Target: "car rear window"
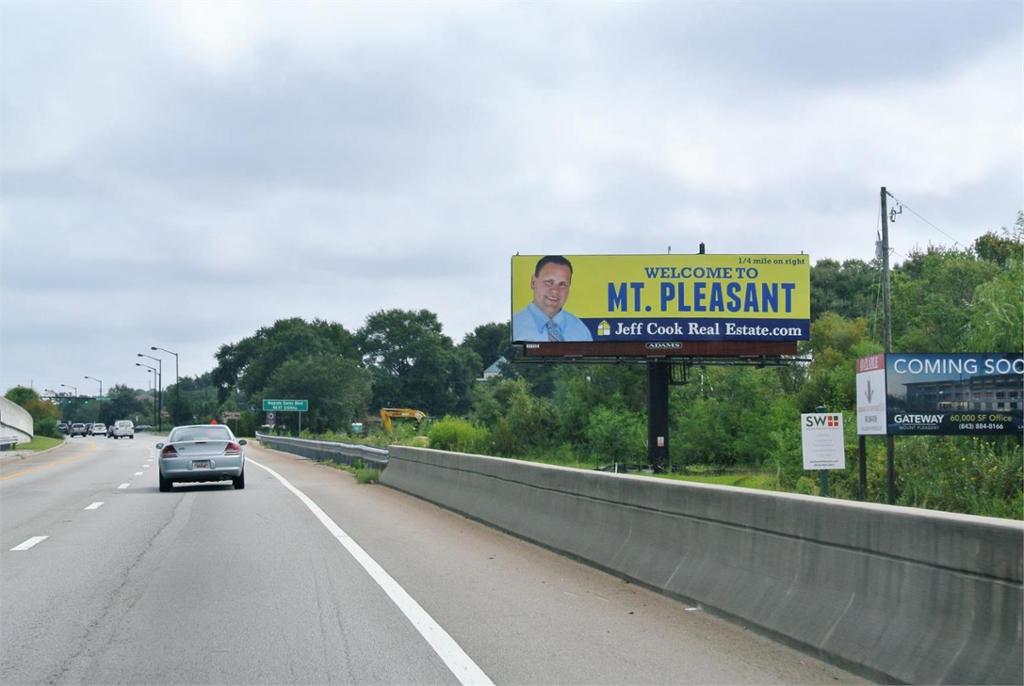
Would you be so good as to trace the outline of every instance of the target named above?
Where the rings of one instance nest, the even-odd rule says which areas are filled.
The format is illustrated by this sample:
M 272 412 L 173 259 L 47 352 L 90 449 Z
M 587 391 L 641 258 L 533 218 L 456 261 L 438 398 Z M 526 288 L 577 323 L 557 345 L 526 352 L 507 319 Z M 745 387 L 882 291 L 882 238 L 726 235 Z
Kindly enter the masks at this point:
M 222 426 L 202 426 L 200 427 L 190 427 L 178 429 L 173 432 L 169 438 L 169 442 L 213 440 L 231 440 L 231 435 L 226 427 Z

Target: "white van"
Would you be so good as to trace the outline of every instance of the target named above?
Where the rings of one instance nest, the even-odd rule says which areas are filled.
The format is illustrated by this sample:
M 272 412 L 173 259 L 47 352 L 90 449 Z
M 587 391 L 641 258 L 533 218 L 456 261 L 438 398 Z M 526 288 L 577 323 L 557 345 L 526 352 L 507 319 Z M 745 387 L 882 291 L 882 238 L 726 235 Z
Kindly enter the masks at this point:
M 134 425 L 132 421 L 128 420 L 119 420 L 114 423 L 113 437 L 116 438 L 126 437 L 134 439 Z

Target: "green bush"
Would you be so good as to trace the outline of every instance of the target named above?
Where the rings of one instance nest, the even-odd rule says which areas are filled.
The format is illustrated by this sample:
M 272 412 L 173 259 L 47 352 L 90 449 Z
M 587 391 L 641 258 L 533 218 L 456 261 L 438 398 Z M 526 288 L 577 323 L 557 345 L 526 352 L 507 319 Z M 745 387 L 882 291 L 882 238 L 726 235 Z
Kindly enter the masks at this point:
M 34 420 L 34 435 L 43 436 L 54 438 L 62 438 L 62 434 L 57 425 L 57 420 L 53 417 L 49 416 L 45 416 Z
M 978 515 L 1021 519 L 1024 514 L 1024 496 L 1021 491 L 1024 480 L 1024 455 L 1019 444 L 1011 440 L 958 437 L 921 437 L 902 438 L 896 442 L 897 504 Z
M 589 451 L 601 462 L 614 462 L 637 463 L 646 461 L 646 422 L 640 414 L 626 410 L 615 410 L 605 407 L 599 407 L 593 413 L 587 425 L 586 434 Z
M 486 453 L 490 443 L 489 433 L 485 428 L 475 425 L 467 420 L 453 417 L 447 416 L 445 418 L 434 423 L 429 431 L 430 447 L 434 449 L 468 453 Z
M 228 423 L 235 426 L 234 433 L 238 436 L 242 437 L 247 436 L 255 436 L 259 426 L 258 424 L 259 418 L 256 413 L 246 411 L 241 413 L 240 419 Z

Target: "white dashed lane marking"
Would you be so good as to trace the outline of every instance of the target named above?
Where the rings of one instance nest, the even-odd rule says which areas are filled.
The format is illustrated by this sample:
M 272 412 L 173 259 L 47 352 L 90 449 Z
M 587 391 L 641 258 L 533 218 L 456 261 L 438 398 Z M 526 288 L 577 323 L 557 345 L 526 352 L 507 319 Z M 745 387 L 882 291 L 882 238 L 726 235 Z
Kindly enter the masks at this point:
M 10 551 L 27 551 L 48 538 L 48 536 L 35 536 L 10 549 Z
M 100 508 L 100 507 L 104 505 L 104 502 L 96 502 L 92 503 L 84 509 L 87 510 L 96 510 Z
M 130 485 L 131 484 L 127 482 L 120 484 L 117 488 L 120 490 L 127 489 Z

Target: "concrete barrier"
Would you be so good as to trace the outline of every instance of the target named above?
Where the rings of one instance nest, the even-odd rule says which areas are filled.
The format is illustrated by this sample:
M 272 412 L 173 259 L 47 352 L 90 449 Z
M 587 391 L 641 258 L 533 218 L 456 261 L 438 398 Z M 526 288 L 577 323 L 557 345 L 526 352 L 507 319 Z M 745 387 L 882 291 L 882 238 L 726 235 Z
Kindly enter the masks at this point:
M 879 681 L 915 683 L 1024 683 L 1024 650 L 1022 646 L 1022 604 L 1024 600 L 1024 524 L 1013 521 L 555 467 L 494 458 L 391 445 L 389 464 L 382 474 L 382 482 L 606 570 L 739 621 L 825 659 Z
M 4 397 L 0 397 L 0 436 L 8 437 L 12 436 L 16 438 L 18 443 L 24 443 L 32 440 L 34 433 L 34 424 L 31 415 L 22 407 Z

